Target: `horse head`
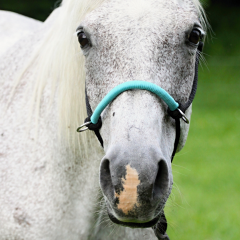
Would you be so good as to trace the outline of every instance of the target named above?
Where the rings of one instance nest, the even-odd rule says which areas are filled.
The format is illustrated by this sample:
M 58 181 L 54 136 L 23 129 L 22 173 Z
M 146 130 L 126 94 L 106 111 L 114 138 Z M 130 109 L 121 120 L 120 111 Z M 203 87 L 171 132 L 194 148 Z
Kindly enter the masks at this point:
M 122 83 L 135 80 L 140 80 L 155 84 L 166 91 L 179 103 L 184 103 L 188 101 L 192 91 L 194 78 L 196 74 L 196 65 L 199 44 L 204 35 L 203 27 L 199 19 L 199 13 L 193 1 L 137 1 L 133 0 L 125 2 L 117 0 L 112 0 L 104 3 L 86 16 L 77 29 L 78 37 L 82 51 L 85 56 L 86 76 L 86 95 L 88 103 L 93 110 L 110 90 Z M 101 115 L 102 125 L 100 132 L 104 145 L 105 154 L 100 165 L 100 184 L 105 200 L 110 219 L 117 224 L 133 227 L 149 227 L 155 225 L 160 217 L 166 202 L 171 192 L 173 181 L 171 163 L 176 137 L 176 122 L 168 113 L 166 103 L 155 94 L 147 90 L 131 89 L 120 94 L 105 108 Z M 181 121 L 180 136 L 177 146 L 178 152 L 184 146 L 188 133 L 189 125 Z M 186 111 L 186 116 L 190 120 L 191 106 Z

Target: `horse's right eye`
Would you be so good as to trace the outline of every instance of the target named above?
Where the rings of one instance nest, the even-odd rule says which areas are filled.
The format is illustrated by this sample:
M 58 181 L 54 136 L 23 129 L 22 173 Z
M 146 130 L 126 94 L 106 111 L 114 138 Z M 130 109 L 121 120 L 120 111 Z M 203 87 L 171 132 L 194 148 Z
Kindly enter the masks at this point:
M 202 37 L 202 36 L 201 32 L 197 29 L 193 29 L 189 36 L 189 41 L 194 44 L 197 45 L 201 39 Z
M 78 40 L 80 44 L 81 48 L 83 48 L 89 45 L 90 42 L 89 41 L 87 37 L 84 32 L 79 32 L 77 36 L 78 36 Z

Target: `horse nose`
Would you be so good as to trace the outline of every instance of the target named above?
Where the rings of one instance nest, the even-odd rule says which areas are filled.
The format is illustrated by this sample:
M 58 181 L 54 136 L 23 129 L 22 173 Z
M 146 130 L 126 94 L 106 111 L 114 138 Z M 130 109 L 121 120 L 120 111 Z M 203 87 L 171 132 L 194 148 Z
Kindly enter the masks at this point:
M 100 185 L 104 195 L 106 197 L 112 211 L 114 211 L 114 215 L 121 219 L 129 218 L 133 220 L 144 221 L 148 220 L 154 217 L 154 213 L 161 202 L 165 201 L 165 196 L 169 190 L 169 177 L 168 168 L 165 160 L 147 159 L 137 159 L 137 162 L 132 161 L 131 156 L 130 158 L 118 156 L 111 158 L 104 158 L 101 163 L 100 170 Z

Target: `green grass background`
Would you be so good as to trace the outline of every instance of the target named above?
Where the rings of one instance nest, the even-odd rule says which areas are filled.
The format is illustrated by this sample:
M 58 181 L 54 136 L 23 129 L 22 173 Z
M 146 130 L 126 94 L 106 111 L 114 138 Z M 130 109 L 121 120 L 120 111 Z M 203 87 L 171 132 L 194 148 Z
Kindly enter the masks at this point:
M 240 225 L 239 220 L 240 210 L 239 203 L 240 177 L 239 158 L 240 120 L 239 97 L 240 83 L 236 81 L 235 74 L 239 75 L 240 63 L 238 67 L 229 67 L 234 74 L 230 75 L 225 71 L 225 67 L 221 68 L 216 67 L 209 64 L 210 70 L 202 70 L 200 73 L 200 82 L 197 96 L 194 102 L 190 131 L 186 146 L 176 157 L 173 164 L 174 184 L 174 188 L 167 207 L 166 213 L 169 223 L 168 235 L 173 239 L 196 240 L 205 240 L 240 239 Z M 222 81 L 215 82 L 220 77 Z
M 205 55 L 207 63 L 200 66 L 199 80 L 199 84 L 196 97 L 193 104 L 193 111 L 189 136 L 186 144 L 184 148 L 175 158 L 173 164 L 174 188 L 166 207 L 166 214 L 168 221 L 168 234 L 171 240 L 240 240 L 240 223 L 239 219 L 240 215 L 240 163 L 239 159 L 240 141 L 240 62 L 240 55 L 239 38 L 238 26 L 234 25 L 230 27 L 231 23 L 231 18 L 228 24 L 229 28 L 225 37 L 223 32 L 217 28 L 214 34 L 207 43 L 206 49 L 207 55 Z

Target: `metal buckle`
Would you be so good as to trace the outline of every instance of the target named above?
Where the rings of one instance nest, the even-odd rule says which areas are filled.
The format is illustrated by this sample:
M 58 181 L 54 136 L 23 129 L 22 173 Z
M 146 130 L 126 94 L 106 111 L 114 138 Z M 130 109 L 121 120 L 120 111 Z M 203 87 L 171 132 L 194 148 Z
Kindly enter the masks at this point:
M 180 111 L 181 117 L 185 123 L 189 124 L 189 121 L 185 114 L 178 108 L 179 113 Z
M 77 132 L 84 132 L 85 131 L 88 130 L 88 127 L 84 128 L 83 127 L 88 126 L 89 124 L 91 124 L 91 121 L 87 122 L 83 124 L 81 126 L 77 128 Z M 83 128 L 83 129 L 82 128 Z

